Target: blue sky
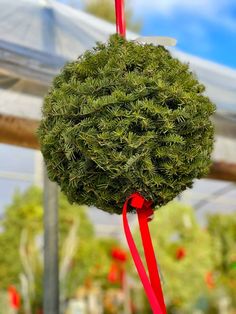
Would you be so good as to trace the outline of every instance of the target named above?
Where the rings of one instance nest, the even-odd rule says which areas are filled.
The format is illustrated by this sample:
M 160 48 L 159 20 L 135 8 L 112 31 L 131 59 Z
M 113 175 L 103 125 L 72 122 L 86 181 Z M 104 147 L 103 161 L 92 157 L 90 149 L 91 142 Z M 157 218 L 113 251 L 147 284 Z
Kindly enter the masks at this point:
M 186 52 L 232 67 L 236 69 L 236 0 L 128 0 L 133 9 L 135 16 L 143 21 L 142 35 L 166 35 L 174 37 L 178 40 L 177 47 Z M 80 4 L 82 0 L 60 0 L 64 2 L 71 2 Z
M 186 52 L 236 68 L 236 0 L 145 0 L 132 0 L 132 5 L 135 10 L 135 15 L 143 18 L 143 26 L 142 33 L 145 35 L 166 35 L 174 37 L 178 40 L 178 48 Z

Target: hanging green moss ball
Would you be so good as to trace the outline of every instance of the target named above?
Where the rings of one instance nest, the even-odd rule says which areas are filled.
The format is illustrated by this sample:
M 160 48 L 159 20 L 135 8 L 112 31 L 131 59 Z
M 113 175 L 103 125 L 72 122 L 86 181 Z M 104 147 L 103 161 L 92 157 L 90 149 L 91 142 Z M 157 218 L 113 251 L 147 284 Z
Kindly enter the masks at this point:
M 43 117 L 38 131 L 42 151 L 47 166 L 49 178 L 57 182 L 70 201 L 82 204 L 93 205 L 111 213 L 121 213 L 123 204 L 126 198 L 135 191 L 140 192 L 145 198 L 153 200 L 156 208 L 167 203 L 188 187 L 192 186 L 193 180 L 206 175 L 210 164 L 210 156 L 213 146 L 213 127 L 209 118 L 216 108 L 203 93 L 205 88 L 189 70 L 188 66 L 173 58 L 164 47 L 148 44 L 142 45 L 113 35 L 106 44 L 99 44 L 91 51 L 87 51 L 75 61 L 68 63 L 54 80 L 52 87 L 45 99 L 43 110 Z

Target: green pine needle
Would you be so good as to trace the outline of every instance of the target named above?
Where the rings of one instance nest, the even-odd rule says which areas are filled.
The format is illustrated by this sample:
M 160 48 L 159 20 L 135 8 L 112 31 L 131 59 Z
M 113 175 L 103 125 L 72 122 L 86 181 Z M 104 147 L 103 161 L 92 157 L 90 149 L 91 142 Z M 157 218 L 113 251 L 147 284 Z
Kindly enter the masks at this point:
M 130 194 L 137 191 L 148 199 L 152 199 L 157 207 L 167 203 L 192 184 L 193 180 L 206 175 L 210 164 L 210 156 L 213 146 L 213 127 L 210 118 L 216 108 L 204 94 L 204 87 L 189 70 L 188 66 L 173 58 L 167 50 L 160 46 L 137 44 L 113 34 L 106 45 L 100 43 L 91 51 L 87 51 L 75 61 L 68 63 L 54 80 L 52 87 L 44 102 L 43 117 L 38 133 L 42 150 L 46 163 L 50 179 L 58 183 L 71 202 L 95 206 L 111 213 L 121 213 L 123 203 Z

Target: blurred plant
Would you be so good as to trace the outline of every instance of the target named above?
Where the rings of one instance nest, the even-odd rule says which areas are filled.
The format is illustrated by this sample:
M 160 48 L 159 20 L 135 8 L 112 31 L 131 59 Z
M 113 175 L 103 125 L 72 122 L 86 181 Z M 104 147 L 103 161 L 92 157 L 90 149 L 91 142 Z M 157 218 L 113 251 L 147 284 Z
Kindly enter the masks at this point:
M 83 7 L 85 11 L 91 14 L 108 21 L 114 24 L 116 20 L 115 15 L 115 9 L 114 0 L 83 0 Z M 134 19 L 133 14 L 133 12 L 131 6 L 129 5 L 130 1 L 127 1 L 126 6 L 126 21 L 128 29 L 132 30 L 133 31 L 138 32 L 141 30 L 142 24 L 140 20 Z
M 228 296 L 232 305 L 236 307 L 236 246 L 236 215 L 234 214 L 225 215 L 219 214 L 208 216 L 208 229 L 211 236 L 212 257 L 215 263 L 216 284 L 220 287 L 221 290 L 224 290 L 224 294 Z
M 11 205 L 7 207 L 3 220 L 1 222 L 2 233 L 0 235 L 0 289 L 5 291 L 10 284 L 17 284 L 20 280 L 23 294 L 25 309 L 29 313 L 34 312 L 35 309 L 42 307 L 42 250 L 43 246 L 42 231 L 42 221 L 43 211 L 41 202 L 42 194 L 40 190 L 34 187 L 25 192 L 24 194 L 16 193 Z M 70 205 L 64 196 L 60 194 L 59 220 L 60 244 L 61 274 L 63 290 L 67 296 L 73 294 L 76 288 L 85 281 L 92 269 L 95 262 L 93 258 L 96 243 L 94 236 L 93 227 L 86 214 L 86 207 Z M 75 241 L 70 253 L 68 247 L 71 243 L 72 236 Z M 30 297 L 31 305 L 26 299 Z M 64 254 L 68 254 L 67 258 Z
M 168 309 L 168 313 L 194 313 L 196 309 L 205 313 L 219 313 L 220 309 L 232 305 L 236 307 L 235 301 L 236 281 L 236 215 L 225 215 L 219 214 L 208 217 L 208 224 L 206 230 L 202 230 L 197 223 L 192 208 L 176 202 L 171 202 L 163 209 L 158 210 L 155 215 L 155 219 L 150 223 L 150 227 L 160 269 Z M 12 284 L 22 291 L 24 313 L 34 313 L 35 309 L 42 308 L 42 274 L 43 256 L 42 221 L 43 211 L 41 202 L 42 192 L 36 188 L 31 188 L 23 194 L 16 193 L 12 202 L 6 209 L 3 219 L 0 224 L 1 229 L 0 240 L 0 290 L 5 291 Z M 86 215 L 86 206 L 70 205 L 64 196 L 60 195 L 59 223 L 60 239 L 60 272 L 62 299 L 74 296 L 78 287 L 82 285 L 88 286 L 97 281 L 104 290 L 111 288 L 119 288 L 120 287 L 110 283 L 107 279 L 111 263 L 112 250 L 119 245 L 114 239 L 95 239 L 93 227 Z M 141 243 L 139 233 L 135 232 L 135 237 L 139 247 Z M 146 309 L 142 309 L 142 314 L 150 312 L 146 302 Z
M 34 239 L 35 235 L 42 232 L 42 223 L 41 225 L 42 217 L 41 194 L 38 189 L 32 188 L 23 195 L 16 193 L 11 204 L 7 207 L 3 218 L 0 223 L 2 231 L 0 235 L 0 289 L 6 289 L 11 284 L 18 283 L 19 275 L 22 271 L 22 267 L 19 255 L 19 249 L 22 236 L 22 231 L 25 230 L 28 239 Z
M 42 297 L 41 280 L 37 275 L 42 273 L 42 257 L 39 251 L 35 238 L 31 239 L 28 238 L 27 229 L 23 229 L 21 233 L 19 248 L 19 254 L 22 267 L 22 271 L 19 276 L 20 281 L 21 285 L 21 290 L 23 301 L 24 314 L 32 314 L 32 306 L 36 308 L 42 307 Z M 32 300 L 34 304 L 30 304 Z
M 210 237 L 208 233 L 200 228 L 195 218 L 193 209 L 189 206 L 184 205 L 176 202 L 172 202 L 160 209 L 155 214 L 155 218 L 150 224 L 150 229 L 163 283 L 165 298 L 168 309 L 168 313 L 192 313 L 192 307 L 200 297 L 208 294 L 208 288 L 205 282 L 206 273 L 212 270 L 213 266 L 210 243 Z M 135 237 L 139 247 L 141 247 L 140 233 L 136 230 Z M 145 313 L 149 313 L 147 308 Z

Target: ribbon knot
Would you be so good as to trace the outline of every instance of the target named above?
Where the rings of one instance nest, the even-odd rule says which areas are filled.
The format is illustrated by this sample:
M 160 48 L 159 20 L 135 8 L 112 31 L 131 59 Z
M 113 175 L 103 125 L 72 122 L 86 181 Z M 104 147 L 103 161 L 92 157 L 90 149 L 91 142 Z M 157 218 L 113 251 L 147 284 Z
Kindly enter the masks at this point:
M 153 205 L 153 201 L 147 201 L 142 195 L 137 192 L 135 193 L 133 193 L 129 198 L 130 201 L 129 202 L 130 206 L 134 207 L 140 215 L 145 215 L 148 221 L 148 222 L 152 220 L 154 216 Z
M 137 208 L 140 209 L 143 207 L 146 202 L 146 201 L 140 194 L 136 192 L 137 193 L 134 193 L 129 197 L 130 203 L 131 206 L 137 209 Z
M 140 278 L 144 287 L 149 302 L 154 314 L 166 314 L 166 310 L 158 269 L 150 234 L 148 223 L 153 217 L 153 202 L 147 200 L 140 194 L 137 192 L 131 195 L 126 201 L 123 207 L 123 224 L 126 237 L 130 250 L 133 259 Z M 129 226 L 127 216 L 127 209 L 128 205 L 134 207 L 137 211 L 138 217 L 141 236 L 146 260 L 149 274 L 149 279 L 145 269 L 134 241 Z

